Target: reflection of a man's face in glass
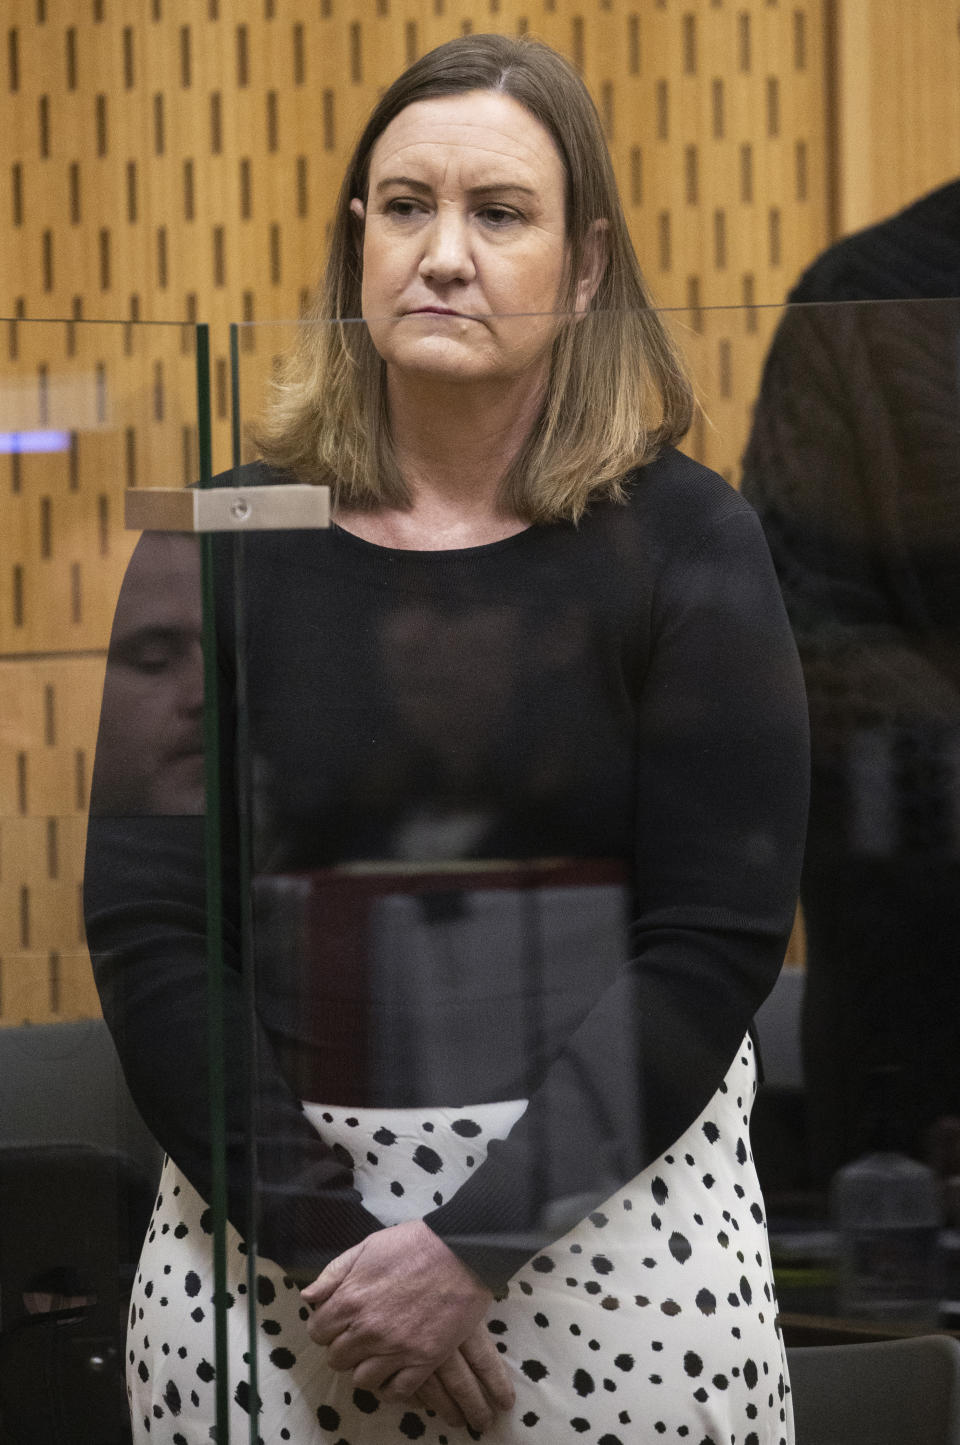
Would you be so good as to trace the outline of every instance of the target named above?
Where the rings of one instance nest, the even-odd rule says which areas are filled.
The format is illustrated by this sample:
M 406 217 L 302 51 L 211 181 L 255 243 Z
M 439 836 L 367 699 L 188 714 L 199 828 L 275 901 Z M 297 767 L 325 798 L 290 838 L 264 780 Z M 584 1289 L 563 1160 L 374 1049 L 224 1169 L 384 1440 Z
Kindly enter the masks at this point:
M 197 814 L 203 810 L 203 764 L 202 741 L 203 676 L 201 621 L 200 554 L 195 538 L 166 534 L 148 534 L 142 539 L 125 578 L 114 623 L 106 673 L 91 804 L 93 813 Z

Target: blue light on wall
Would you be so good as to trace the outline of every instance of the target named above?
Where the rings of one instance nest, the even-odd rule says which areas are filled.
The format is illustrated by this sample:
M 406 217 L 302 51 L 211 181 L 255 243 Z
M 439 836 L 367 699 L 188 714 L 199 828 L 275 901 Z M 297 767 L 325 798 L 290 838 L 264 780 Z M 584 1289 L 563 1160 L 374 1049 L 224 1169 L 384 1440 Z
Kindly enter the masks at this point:
M 48 429 L 38 430 L 0 432 L 0 455 L 32 453 L 49 453 L 69 450 L 71 445 L 71 435 L 68 431 Z

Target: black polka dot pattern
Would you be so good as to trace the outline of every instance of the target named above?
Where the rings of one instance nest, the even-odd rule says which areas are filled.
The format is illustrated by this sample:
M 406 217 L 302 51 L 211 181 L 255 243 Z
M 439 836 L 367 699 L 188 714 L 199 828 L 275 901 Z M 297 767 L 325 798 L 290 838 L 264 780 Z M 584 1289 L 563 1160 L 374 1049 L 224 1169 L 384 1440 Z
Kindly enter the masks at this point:
M 390 1403 L 328 1369 L 324 1352 L 305 1334 L 308 1314 L 292 1281 L 270 1260 L 257 1258 L 253 1277 L 259 1343 L 256 1397 L 247 1378 L 248 1262 L 242 1240 L 228 1227 L 228 1301 L 231 1372 L 228 1393 L 231 1438 L 247 1439 L 258 1406 L 258 1439 L 329 1445 L 455 1445 L 456 1440 L 482 1439 L 484 1445 L 553 1445 L 580 1438 L 592 1445 L 634 1445 L 639 1440 L 671 1439 L 695 1445 L 793 1445 L 792 1412 L 773 1294 L 763 1210 L 744 1126 L 755 1087 L 752 1045 L 747 1041 L 711 1104 L 666 1154 L 560 1238 L 529 1259 L 491 1310 L 486 1325 L 515 1383 L 517 1405 L 482 1436 L 465 1428 L 453 1429 L 414 1401 Z M 215 1417 L 211 1211 L 168 1160 L 131 1304 L 127 1373 L 135 1445 L 210 1445 Z M 424 1214 L 452 1195 L 484 1159 L 488 1139 L 506 1134 L 524 1107 L 519 1103 L 430 1111 L 361 1110 L 305 1105 L 307 1115 L 344 1163 L 348 1156 L 366 1205 L 387 1225 Z

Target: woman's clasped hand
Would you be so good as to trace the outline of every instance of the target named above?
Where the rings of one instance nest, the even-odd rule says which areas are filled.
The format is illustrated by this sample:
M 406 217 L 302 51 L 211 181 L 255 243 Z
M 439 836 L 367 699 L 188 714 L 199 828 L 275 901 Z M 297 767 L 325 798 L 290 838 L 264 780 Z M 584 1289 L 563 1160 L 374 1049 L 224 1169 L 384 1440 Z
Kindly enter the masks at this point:
M 483 1321 L 493 1295 L 424 1222 L 415 1219 L 379 1231 L 337 1257 L 302 1294 L 312 1311 L 307 1330 L 314 1341 L 327 1347 L 327 1361 L 337 1372 L 351 1372 L 354 1386 L 376 1392 L 385 1400 L 417 1399 L 452 1425 L 467 1424 L 476 1431 L 488 1428 L 497 1412 L 511 1409 L 515 1394 L 507 1370 Z

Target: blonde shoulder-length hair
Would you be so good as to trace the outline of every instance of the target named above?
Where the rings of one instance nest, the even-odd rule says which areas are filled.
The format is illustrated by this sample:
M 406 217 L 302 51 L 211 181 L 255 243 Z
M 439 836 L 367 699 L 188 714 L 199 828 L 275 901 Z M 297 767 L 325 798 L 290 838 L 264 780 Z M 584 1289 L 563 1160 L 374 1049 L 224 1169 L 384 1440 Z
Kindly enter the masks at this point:
M 278 369 L 272 401 L 252 436 L 264 460 L 303 479 L 331 486 L 334 503 L 350 509 L 407 508 L 411 497 L 394 457 L 386 401 L 385 368 L 361 320 L 362 224 L 349 208 L 353 197 L 366 202 L 371 152 L 378 138 L 401 111 L 416 101 L 482 90 L 498 91 L 517 100 L 544 126 L 558 149 L 565 171 L 568 262 L 565 294 L 558 298 L 558 316 L 573 312 L 575 286 L 594 221 L 605 221 L 606 265 L 587 315 L 558 325 L 545 396 L 538 419 L 502 481 L 500 499 L 504 509 L 530 522 L 578 520 L 593 497 L 623 498 L 625 472 L 654 458 L 663 446 L 678 442 L 690 425 L 694 400 L 682 360 L 652 305 L 630 240 L 600 122 L 586 88 L 572 67 L 544 43 L 492 34 L 457 38 L 425 54 L 390 86 L 372 112 L 351 159 L 338 198 L 324 278 L 289 355 Z

